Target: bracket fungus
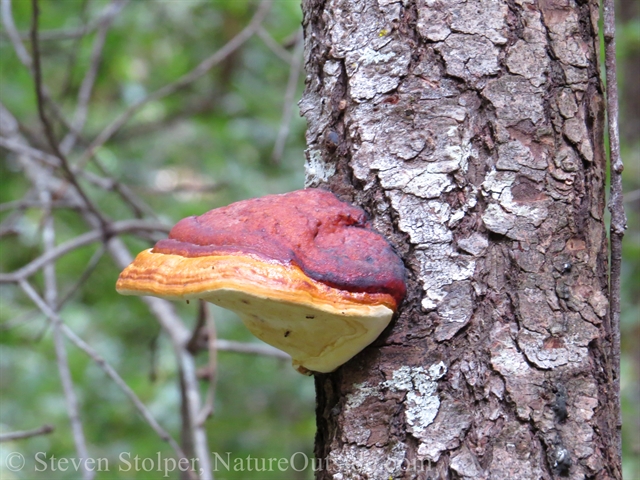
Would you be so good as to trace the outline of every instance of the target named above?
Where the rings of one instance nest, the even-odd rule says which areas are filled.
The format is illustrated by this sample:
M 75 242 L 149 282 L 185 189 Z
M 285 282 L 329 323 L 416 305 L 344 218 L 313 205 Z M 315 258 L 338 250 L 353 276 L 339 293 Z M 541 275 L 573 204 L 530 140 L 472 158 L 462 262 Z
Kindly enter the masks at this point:
M 168 239 L 157 242 L 154 248 L 143 251 L 120 275 L 116 287 L 119 293 L 127 295 L 150 295 L 173 300 L 202 299 L 236 312 L 251 332 L 262 340 L 290 354 L 295 368 L 302 373 L 333 371 L 375 340 L 388 324 L 406 292 L 404 264 L 383 236 L 372 230 L 364 210 L 341 201 L 332 193 L 318 189 L 305 189 L 284 194 L 268 196 L 242 201 L 179 221 L 172 229 Z

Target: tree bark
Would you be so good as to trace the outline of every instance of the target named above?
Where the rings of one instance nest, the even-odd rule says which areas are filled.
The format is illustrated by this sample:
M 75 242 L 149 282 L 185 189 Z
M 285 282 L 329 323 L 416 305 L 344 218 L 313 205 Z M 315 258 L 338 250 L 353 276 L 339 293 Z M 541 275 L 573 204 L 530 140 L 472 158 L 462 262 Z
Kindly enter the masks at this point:
M 607 253 L 604 220 L 605 155 L 603 149 L 603 102 L 597 55 L 597 2 L 566 0 L 377 0 L 304 0 L 306 88 L 300 107 L 308 122 L 307 185 L 326 188 L 367 210 L 376 228 L 393 244 L 407 266 L 409 293 L 394 322 L 374 344 L 332 374 L 316 375 L 317 405 L 316 469 L 318 479 L 458 478 L 481 479 L 621 478 L 616 419 L 617 395 L 613 388 L 607 294 Z

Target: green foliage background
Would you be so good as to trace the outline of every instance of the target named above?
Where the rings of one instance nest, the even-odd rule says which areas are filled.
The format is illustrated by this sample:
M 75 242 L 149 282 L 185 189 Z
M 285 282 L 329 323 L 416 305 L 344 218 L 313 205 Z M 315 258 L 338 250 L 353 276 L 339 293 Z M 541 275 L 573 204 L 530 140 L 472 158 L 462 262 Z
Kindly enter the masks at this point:
M 271 154 L 281 120 L 289 67 L 256 36 L 216 68 L 182 91 L 146 106 L 96 155 L 108 172 L 138 193 L 167 223 L 245 198 L 294 190 L 303 186 L 304 121 L 295 113 L 283 157 L 274 163 Z M 130 2 L 109 31 L 82 141 L 91 141 L 107 123 L 135 101 L 187 73 L 246 26 L 255 10 L 254 1 L 148 0 Z M 54 434 L 0 445 L 0 479 L 72 479 L 80 476 L 70 472 L 34 472 L 36 452 L 46 452 L 47 457 L 70 458 L 75 455 L 48 324 L 16 286 L 0 286 L 0 429 L 7 432 L 54 424 Z M 315 429 L 313 379 L 296 374 L 288 365 L 275 359 L 219 352 L 215 414 L 207 424 L 211 450 L 226 458 L 286 458 L 300 451 L 311 459 Z M 90 278 L 60 312 L 65 322 L 111 363 L 166 428 L 179 437 L 180 424 L 176 366 L 171 346 L 141 300 L 117 295 L 113 287 L 119 271 L 105 255 Z M 99 479 L 156 479 L 159 474 L 118 470 L 121 451 L 142 458 L 173 457 L 172 451 L 137 414 L 128 400 L 83 353 L 69 345 L 68 353 L 92 457 L 109 459 L 111 471 L 98 475 Z M 622 383 L 623 391 L 625 478 L 640 478 L 640 468 L 636 462 L 640 447 L 638 372 L 640 273 L 640 133 L 623 136 L 623 153 L 626 164 L 625 191 L 636 192 L 636 200 L 626 204 L 630 228 L 625 239 Z M 74 111 L 77 92 L 89 62 L 93 34 L 83 38 L 42 42 L 44 80 L 69 118 Z M 39 126 L 33 83 L 28 71 L 21 65 L 5 35 L 0 35 L 0 95 L 4 104 L 28 130 Z M 39 255 L 42 212 L 29 208 L 17 226 L 16 234 L 2 237 L 0 267 L 3 272 L 14 271 Z M 41 30 L 72 30 L 97 15 L 108 2 L 101 0 L 41 0 Z M 289 43 L 299 29 L 302 15 L 297 0 L 277 0 L 263 26 L 278 43 Z M 0 149 L 0 203 L 20 199 L 30 186 L 11 156 Z M 63 257 L 56 267 L 62 294 L 68 290 L 81 275 L 97 247 L 93 244 Z M 640 58 L 640 19 L 626 19 L 619 31 L 620 63 Z M 312 479 L 312 471 L 261 472 L 237 471 L 217 471 L 217 479 Z M 233 314 L 214 309 L 219 338 L 255 341 Z M 54 217 L 58 243 L 85 232 L 87 226 L 72 212 L 59 210 Z M 131 213 L 115 194 L 88 188 L 92 199 L 114 219 L 131 218 Z M 28 0 L 13 0 L 14 17 L 19 31 L 28 32 L 31 10 Z M 25 470 L 13 473 L 4 468 L 7 453 L 20 451 L 28 461 Z M 181 316 L 194 323 L 197 305 L 178 305 Z M 149 242 L 127 237 L 127 244 L 134 253 L 149 246 Z M 626 78 L 622 66 L 621 83 L 638 81 Z M 0 221 L 8 218 L 10 211 L 0 211 Z M 301 98 L 302 78 L 294 98 Z M 200 354 L 199 364 L 206 364 L 206 354 Z M 41 287 L 41 276 L 34 283 Z

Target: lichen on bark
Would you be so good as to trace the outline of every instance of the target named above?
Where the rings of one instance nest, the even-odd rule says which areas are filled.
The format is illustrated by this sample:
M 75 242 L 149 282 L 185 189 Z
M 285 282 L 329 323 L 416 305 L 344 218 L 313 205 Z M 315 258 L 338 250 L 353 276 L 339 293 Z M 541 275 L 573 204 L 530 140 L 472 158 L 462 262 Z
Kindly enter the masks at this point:
M 300 107 L 308 122 L 307 185 L 329 188 L 343 198 L 362 205 L 403 258 L 409 273 L 409 294 L 395 323 L 368 349 L 333 374 L 317 376 L 318 408 L 317 457 L 330 460 L 317 478 L 513 478 L 620 478 L 614 450 L 605 439 L 616 428 L 607 406 L 610 387 L 603 217 L 604 157 L 602 146 L 602 101 L 597 58 L 597 3 L 568 0 L 396 1 L 312 0 L 304 1 L 306 88 Z M 430 374 L 435 365 L 442 365 L 442 376 Z

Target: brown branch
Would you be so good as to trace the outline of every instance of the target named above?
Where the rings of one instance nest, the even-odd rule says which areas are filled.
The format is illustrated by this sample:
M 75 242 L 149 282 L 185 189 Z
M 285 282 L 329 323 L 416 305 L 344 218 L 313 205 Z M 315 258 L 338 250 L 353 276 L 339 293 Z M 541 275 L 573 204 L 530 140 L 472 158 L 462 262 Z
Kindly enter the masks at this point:
M 12 14 L 11 4 L 11 0 L 1 0 L 2 20 L 4 26 L 13 46 L 14 50 L 20 61 L 28 70 L 32 77 L 34 77 L 34 67 L 32 59 L 25 47 L 16 29 Z M 42 89 L 42 95 L 44 99 L 51 108 L 56 117 L 67 129 L 71 130 L 73 128 L 66 119 L 61 109 L 53 99 L 47 88 L 43 84 Z
M 18 440 L 30 438 L 35 436 L 39 436 L 49 434 L 54 431 L 54 426 L 46 424 L 36 429 L 22 431 L 18 431 L 0 434 L 0 443 L 5 442 Z
M 18 200 L 6 202 L 0 204 L 0 212 L 4 211 L 17 209 L 22 210 L 29 208 L 43 208 L 46 206 L 39 200 L 21 199 L 23 200 Z M 78 205 L 71 203 L 67 201 L 51 201 L 51 208 L 77 208 Z
M 103 231 L 107 230 L 107 222 L 92 202 L 79 184 L 74 173 L 72 171 L 66 158 L 60 150 L 57 141 L 53 132 L 53 127 L 44 110 L 44 102 L 41 63 L 38 36 L 38 23 L 39 13 L 38 0 L 32 0 L 32 14 L 31 35 L 33 60 L 33 68 L 38 111 L 43 128 L 51 149 L 60 162 L 65 177 L 75 188 L 84 201 L 87 207 L 96 217 L 100 223 Z
M 622 172 L 624 167 L 620 155 L 620 147 L 618 123 L 619 110 L 618 101 L 616 62 L 615 20 L 614 0 L 604 0 L 604 30 L 605 54 L 607 111 L 610 155 L 610 175 L 611 179 L 609 209 L 611 213 L 610 242 L 609 304 L 610 308 L 611 344 L 613 364 L 614 384 L 614 390 L 613 394 L 616 405 L 617 423 L 617 436 L 615 440 L 618 456 L 618 465 L 621 460 L 622 451 L 621 434 L 622 423 L 620 399 L 620 317 L 621 305 L 620 298 L 621 282 L 622 240 L 627 224 L 624 208 L 622 189 Z
M 11 0 L 2 0 L 1 5 L 1 9 L 3 24 L 5 28 L 6 34 L 9 38 L 16 54 L 21 63 L 30 69 L 32 65 L 32 60 L 19 35 L 14 22 L 12 13 Z
M 269 11 L 272 0 L 263 0 L 249 24 L 239 33 L 219 50 L 202 62 L 195 68 L 175 81 L 162 87 L 129 107 L 100 133 L 91 143 L 77 164 L 80 168 L 94 155 L 96 150 L 106 142 L 136 113 L 145 105 L 152 101 L 158 100 L 174 93 L 194 82 L 244 44 L 258 29 Z

